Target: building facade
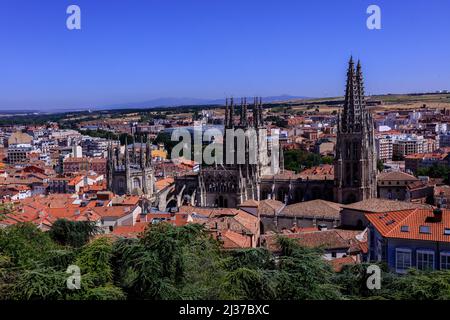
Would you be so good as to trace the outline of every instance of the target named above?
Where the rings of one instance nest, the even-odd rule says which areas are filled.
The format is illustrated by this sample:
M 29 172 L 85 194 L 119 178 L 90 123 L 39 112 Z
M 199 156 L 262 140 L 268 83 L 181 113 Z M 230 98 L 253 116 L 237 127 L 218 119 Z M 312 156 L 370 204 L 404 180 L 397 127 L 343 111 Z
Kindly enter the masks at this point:
M 263 121 L 263 107 L 261 98 L 255 98 L 252 109 L 252 117 L 248 116 L 249 112 L 246 98 L 242 98 L 239 113 L 239 121 L 235 121 L 235 105 L 233 99 L 226 100 L 223 142 L 223 159 L 210 166 L 201 166 L 199 172 L 195 174 L 185 175 L 176 178 L 176 187 L 178 206 L 183 202 L 188 202 L 194 205 L 205 207 L 226 207 L 233 208 L 248 200 L 260 201 L 261 193 L 260 188 L 262 176 L 280 173 L 280 161 L 277 154 L 270 154 L 269 149 L 274 140 L 267 136 L 267 130 Z M 238 147 L 241 143 L 242 151 L 238 152 Z

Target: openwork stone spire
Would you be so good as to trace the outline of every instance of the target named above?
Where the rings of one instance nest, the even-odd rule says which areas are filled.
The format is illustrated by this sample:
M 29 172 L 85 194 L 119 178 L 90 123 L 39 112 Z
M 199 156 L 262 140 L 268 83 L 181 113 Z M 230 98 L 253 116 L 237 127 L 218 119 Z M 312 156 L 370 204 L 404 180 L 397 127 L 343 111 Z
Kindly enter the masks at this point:
M 335 200 L 340 203 L 351 203 L 371 198 L 376 197 L 376 156 L 374 136 L 373 132 L 374 128 L 372 118 L 366 107 L 363 78 L 361 63 L 358 61 L 356 68 L 351 57 L 348 66 L 344 106 L 342 111 L 338 117 L 338 126 L 335 163 Z
M 359 60 L 356 70 L 354 65 L 353 58 L 350 58 L 347 74 L 347 80 L 343 113 L 340 118 L 340 129 L 343 132 L 360 132 L 362 129 L 362 125 L 367 124 L 363 120 L 365 119 L 366 107 L 364 93 L 364 88 L 362 70 Z

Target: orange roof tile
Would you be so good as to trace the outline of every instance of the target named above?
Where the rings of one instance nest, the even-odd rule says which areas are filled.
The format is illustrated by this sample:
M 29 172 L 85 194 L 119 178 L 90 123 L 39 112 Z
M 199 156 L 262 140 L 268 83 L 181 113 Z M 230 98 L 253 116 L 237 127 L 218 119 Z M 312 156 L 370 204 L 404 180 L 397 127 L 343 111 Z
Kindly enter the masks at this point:
M 134 238 L 138 237 L 139 234 L 145 231 L 145 230 L 149 224 L 148 222 L 139 222 L 134 225 L 130 226 L 118 226 L 113 229 L 112 234 L 129 238 Z
M 442 209 L 442 221 L 437 221 L 433 220 L 434 215 L 433 210 L 425 209 L 413 209 L 411 210 L 407 210 L 394 212 L 390 212 L 378 214 L 366 214 L 366 216 L 369 221 L 380 233 L 383 237 L 390 238 L 409 239 L 444 242 L 450 242 L 450 234 L 445 236 L 444 229 L 450 229 L 450 210 L 446 209 Z M 427 228 L 426 232 L 420 232 L 421 227 Z

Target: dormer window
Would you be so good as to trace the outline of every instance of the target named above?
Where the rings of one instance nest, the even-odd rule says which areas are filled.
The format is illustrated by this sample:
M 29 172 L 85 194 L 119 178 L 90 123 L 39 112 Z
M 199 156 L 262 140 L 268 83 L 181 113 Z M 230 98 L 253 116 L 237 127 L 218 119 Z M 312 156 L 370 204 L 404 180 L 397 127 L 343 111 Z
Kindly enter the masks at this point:
M 409 232 L 409 226 L 405 225 L 404 225 L 402 227 L 401 225 L 400 231 L 403 232 Z
M 430 227 L 428 226 L 420 226 L 419 229 L 419 233 L 428 234 L 432 233 L 431 232 Z

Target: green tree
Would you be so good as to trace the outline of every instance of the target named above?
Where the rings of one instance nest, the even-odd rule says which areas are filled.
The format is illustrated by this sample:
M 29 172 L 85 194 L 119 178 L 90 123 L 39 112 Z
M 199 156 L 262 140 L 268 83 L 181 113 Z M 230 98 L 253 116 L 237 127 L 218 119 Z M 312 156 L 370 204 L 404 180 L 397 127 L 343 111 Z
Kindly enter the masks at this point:
M 382 160 L 378 160 L 377 163 L 377 167 L 378 171 L 382 172 L 384 169 L 384 164 Z
M 8 257 L 12 264 L 16 266 L 25 266 L 31 264 L 41 259 L 46 252 L 57 248 L 57 245 L 52 242 L 49 234 L 41 231 L 34 225 L 30 223 L 19 223 L 4 229 L 0 228 L 0 255 Z
M 96 223 L 91 221 L 70 221 L 66 219 L 59 219 L 54 222 L 51 228 L 49 233 L 51 238 L 58 243 L 64 246 L 80 247 L 86 244 L 92 237 L 100 232 L 100 229 L 96 225 Z
M 337 299 L 341 298 L 339 287 L 332 282 L 332 274 L 331 266 L 321 257 L 322 253 L 321 250 L 306 248 L 299 246 L 295 240 L 283 237 L 280 237 L 278 241 L 282 253 L 279 259 L 279 272 L 277 276 L 278 285 L 277 286 L 278 298 L 285 300 L 310 300 Z
M 443 178 L 446 182 L 450 182 L 449 180 L 450 178 L 450 166 L 435 164 L 434 164 L 430 167 L 423 167 L 418 169 L 416 173 L 417 176 L 428 176 L 432 178 Z
M 293 150 L 284 150 L 284 159 L 285 169 L 294 171 L 298 173 L 304 169 L 314 167 L 312 166 L 317 166 L 321 164 L 332 164 L 334 160 L 330 157 L 326 156 L 322 158 L 319 154 L 312 153 L 301 150 L 295 149 Z

